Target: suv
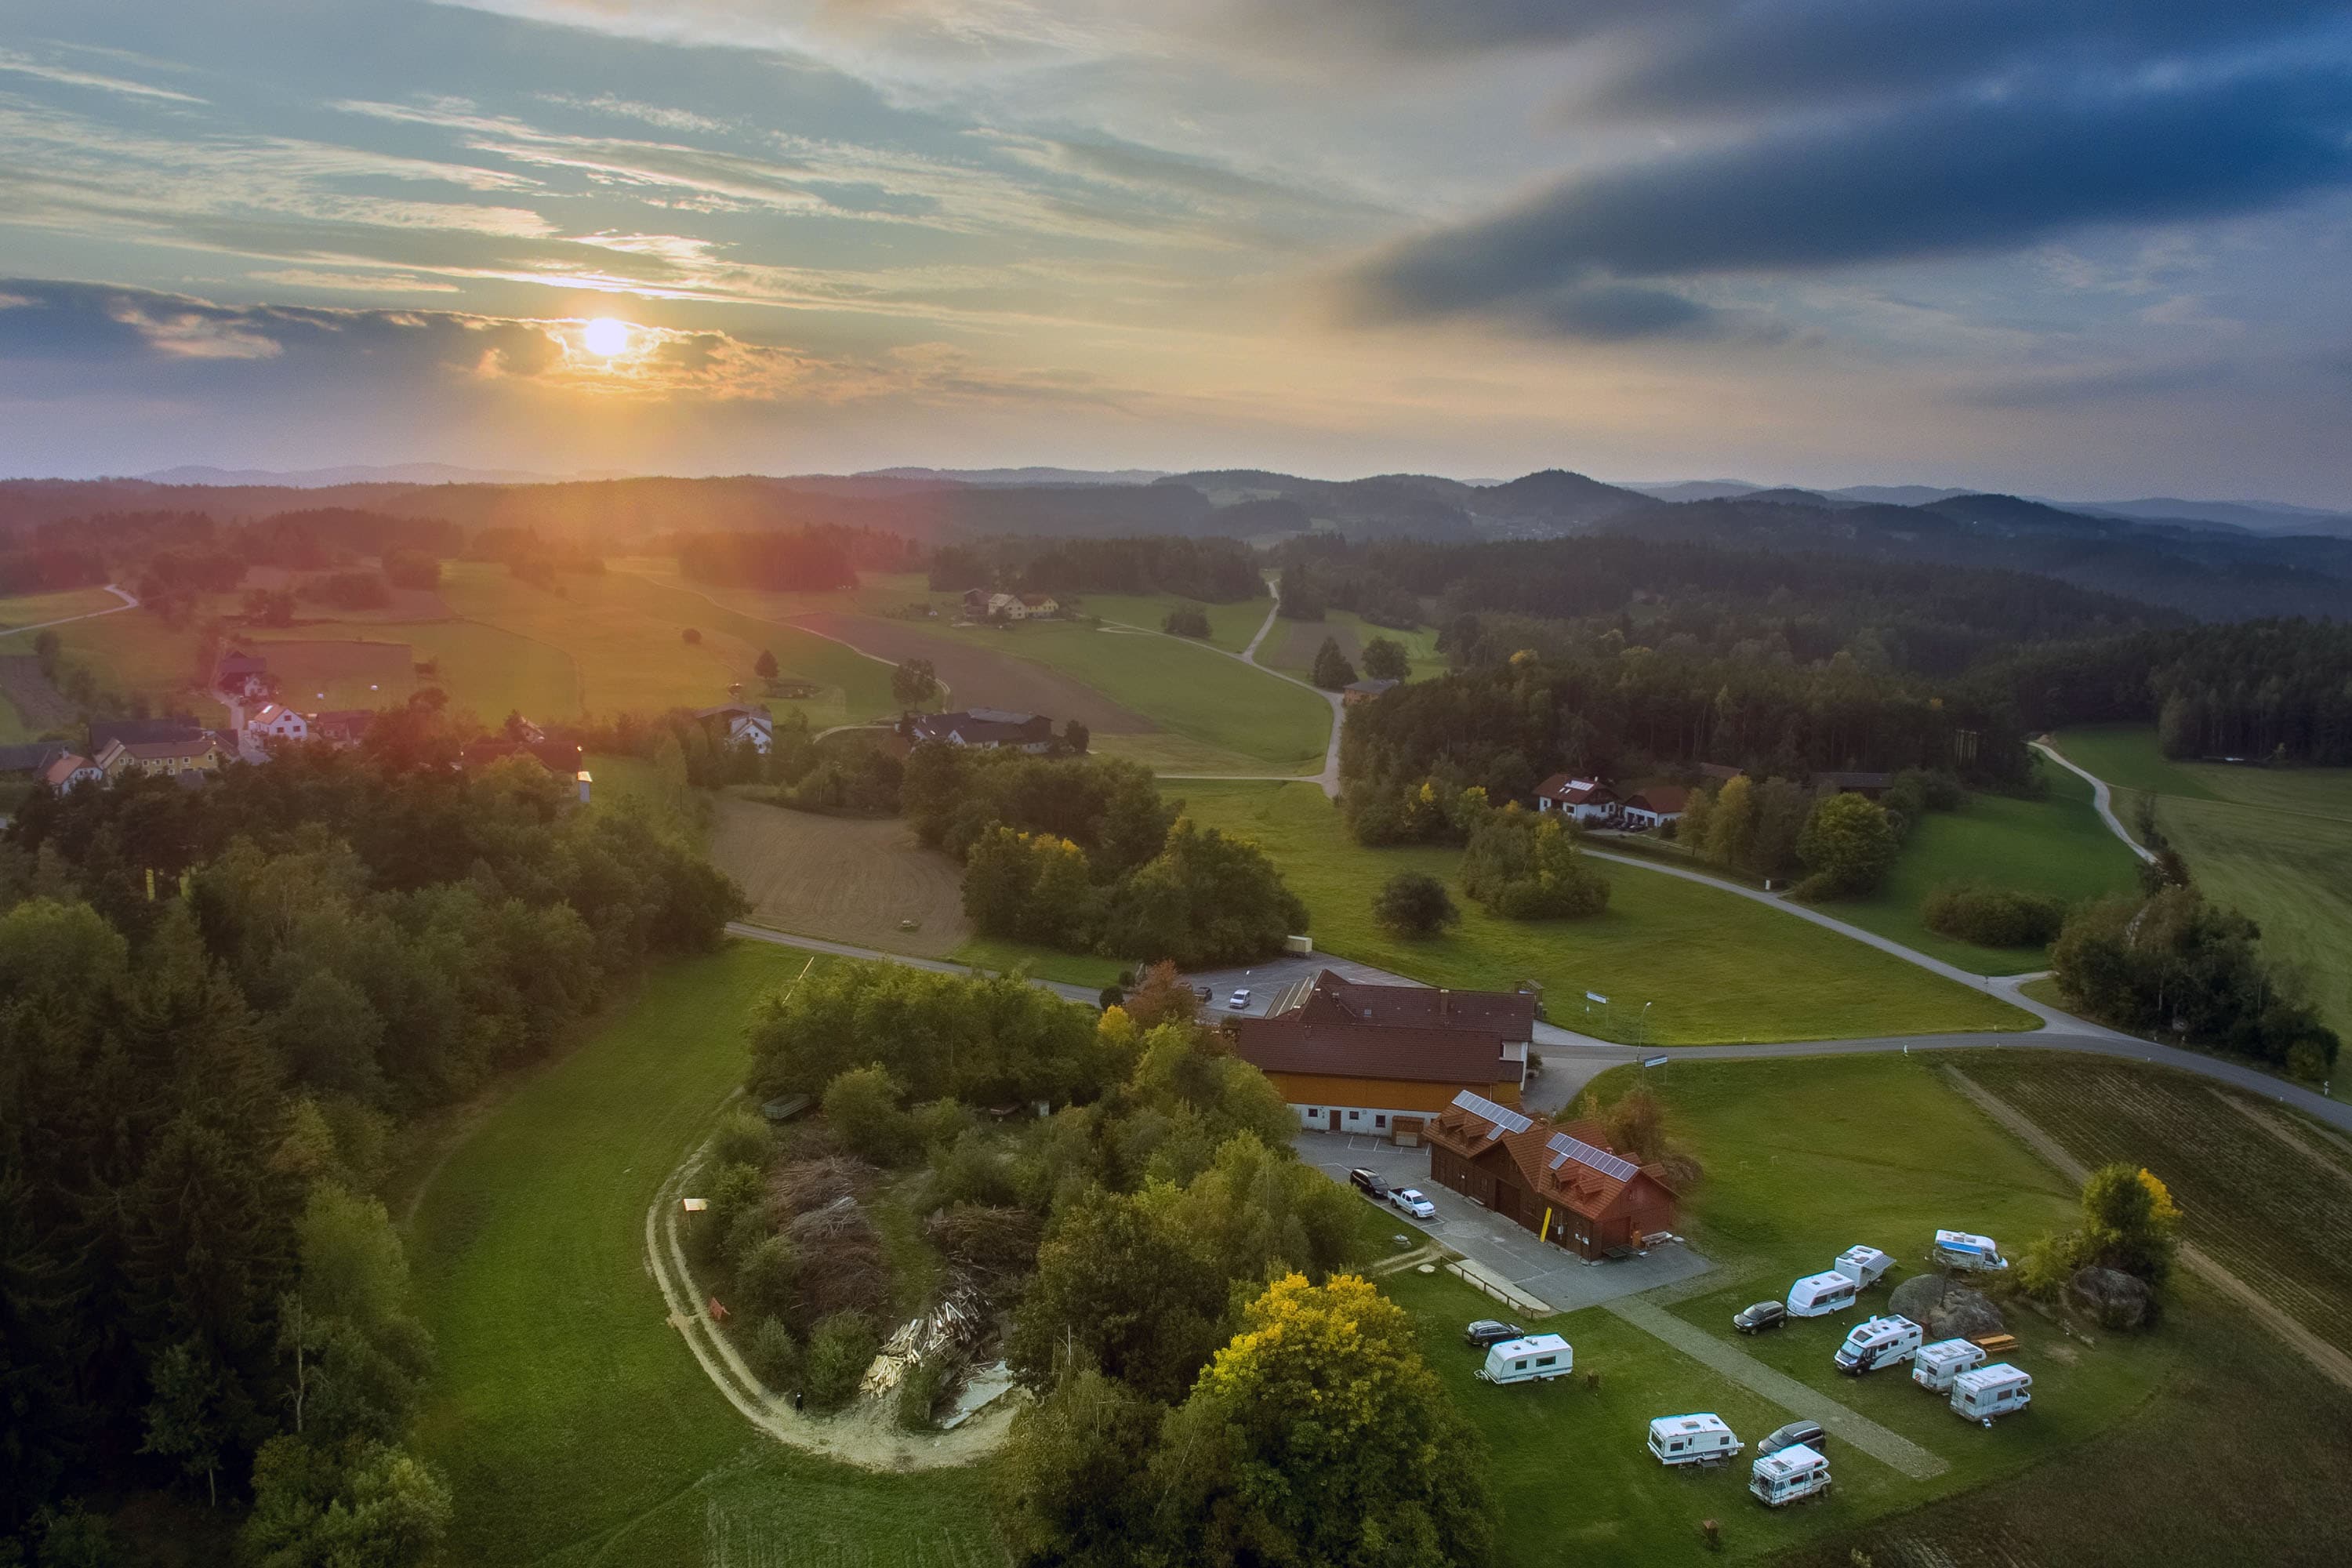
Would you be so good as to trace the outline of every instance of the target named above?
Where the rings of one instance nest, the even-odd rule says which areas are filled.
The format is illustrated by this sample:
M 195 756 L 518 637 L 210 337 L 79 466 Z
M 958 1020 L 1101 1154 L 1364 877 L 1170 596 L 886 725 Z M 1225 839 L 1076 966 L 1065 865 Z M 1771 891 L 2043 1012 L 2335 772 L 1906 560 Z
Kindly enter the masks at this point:
M 1826 1436 L 1821 1424 L 1811 1421 L 1796 1421 L 1776 1430 L 1759 1444 L 1757 1452 L 1759 1458 L 1787 1447 L 1801 1444 L 1811 1448 L 1817 1453 L 1825 1453 Z
M 1737 1313 L 1732 1320 L 1735 1329 L 1743 1333 L 1753 1334 L 1784 1326 L 1787 1320 L 1787 1308 L 1780 1301 L 1766 1300 L 1754 1303 Z
M 1465 1344 L 1474 1348 L 1486 1348 L 1504 1342 L 1526 1337 L 1526 1331 L 1516 1325 L 1494 1320 L 1479 1320 L 1469 1323 L 1465 1330 L 1464 1338 Z
M 1367 1169 L 1358 1168 L 1349 1172 L 1349 1180 L 1355 1188 L 1375 1201 L 1384 1201 L 1389 1194 L 1389 1187 L 1379 1175 Z
M 1250 1005 L 1251 992 L 1247 989 L 1236 989 L 1231 994 L 1226 1005 L 1229 1010 L 1237 1011 L 1246 1011 Z
M 1434 1205 L 1418 1189 L 1408 1187 L 1390 1192 L 1388 1201 L 1411 1216 L 1419 1219 L 1429 1219 L 1435 1216 Z

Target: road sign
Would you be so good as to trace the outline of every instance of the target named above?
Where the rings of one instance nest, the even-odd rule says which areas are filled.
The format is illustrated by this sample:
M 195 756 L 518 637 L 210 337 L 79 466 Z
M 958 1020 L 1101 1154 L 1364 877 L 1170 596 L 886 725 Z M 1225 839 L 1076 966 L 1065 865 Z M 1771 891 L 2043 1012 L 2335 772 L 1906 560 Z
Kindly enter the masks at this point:
M 1589 991 L 1585 994 L 1587 1001 L 1602 1005 L 1608 1005 L 1609 1000 L 1607 996 Z
M 1667 1064 L 1670 1058 L 1668 1055 L 1660 1055 L 1643 1059 L 1641 1065 L 1643 1068 L 1661 1068 Z

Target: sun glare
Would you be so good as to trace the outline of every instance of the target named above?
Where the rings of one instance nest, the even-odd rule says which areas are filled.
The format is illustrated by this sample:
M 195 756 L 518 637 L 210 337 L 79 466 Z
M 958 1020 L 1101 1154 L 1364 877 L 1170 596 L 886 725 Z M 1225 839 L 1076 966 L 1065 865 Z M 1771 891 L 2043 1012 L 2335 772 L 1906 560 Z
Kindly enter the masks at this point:
M 609 359 L 626 353 L 631 345 L 632 330 L 626 322 L 612 318 L 599 318 L 588 321 L 583 332 L 583 345 L 589 353 L 603 358 Z

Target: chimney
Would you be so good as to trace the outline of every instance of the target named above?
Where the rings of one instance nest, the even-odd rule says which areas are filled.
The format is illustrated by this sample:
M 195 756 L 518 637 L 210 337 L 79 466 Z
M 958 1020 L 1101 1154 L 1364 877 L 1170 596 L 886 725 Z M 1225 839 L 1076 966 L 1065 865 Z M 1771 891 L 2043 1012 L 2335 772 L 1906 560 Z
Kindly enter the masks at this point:
M 583 805 L 589 805 L 591 798 L 592 776 L 589 771 L 583 769 L 576 775 L 578 803 Z

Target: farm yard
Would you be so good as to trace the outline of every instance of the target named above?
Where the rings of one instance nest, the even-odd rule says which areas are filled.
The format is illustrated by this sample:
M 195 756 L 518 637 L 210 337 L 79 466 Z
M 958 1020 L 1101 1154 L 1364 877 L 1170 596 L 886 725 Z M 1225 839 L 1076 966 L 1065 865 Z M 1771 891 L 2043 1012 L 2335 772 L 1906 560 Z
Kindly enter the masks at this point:
M 820 816 L 740 799 L 720 799 L 716 806 L 709 856 L 740 885 L 753 906 L 751 920 L 783 931 L 919 956 L 948 957 L 972 934 L 961 903 L 961 869 L 949 857 L 914 843 L 905 821 Z M 906 920 L 917 923 L 914 931 L 900 929 Z

